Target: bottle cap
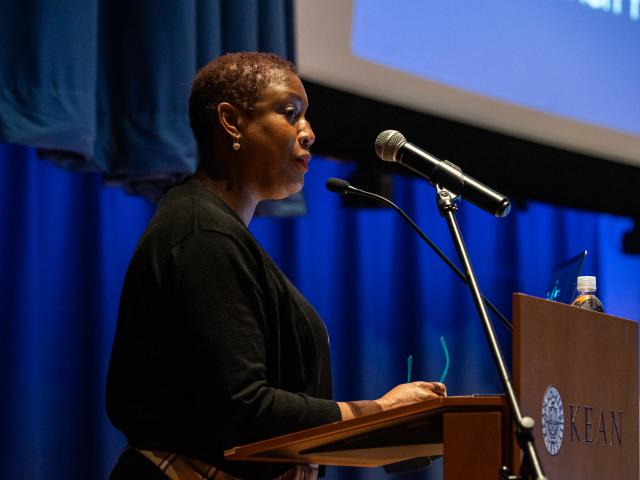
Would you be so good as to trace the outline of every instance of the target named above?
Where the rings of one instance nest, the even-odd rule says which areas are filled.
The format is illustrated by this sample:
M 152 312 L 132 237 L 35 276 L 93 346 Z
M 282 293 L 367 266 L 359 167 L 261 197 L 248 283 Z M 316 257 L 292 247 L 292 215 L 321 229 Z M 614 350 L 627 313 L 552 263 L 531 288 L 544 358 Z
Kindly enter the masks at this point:
M 590 291 L 596 291 L 596 276 L 578 276 L 577 279 L 577 289 L 579 292 Z

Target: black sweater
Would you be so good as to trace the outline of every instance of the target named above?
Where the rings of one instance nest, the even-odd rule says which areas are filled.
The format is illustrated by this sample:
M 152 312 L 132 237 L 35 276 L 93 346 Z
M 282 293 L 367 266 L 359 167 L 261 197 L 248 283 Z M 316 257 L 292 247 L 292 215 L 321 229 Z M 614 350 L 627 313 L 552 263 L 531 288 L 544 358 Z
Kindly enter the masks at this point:
M 328 339 L 325 326 L 313 308 L 278 268 L 231 209 L 196 179 L 191 178 L 164 197 L 138 245 L 124 282 L 107 384 L 107 412 L 114 425 L 123 432 L 132 446 L 170 451 L 201 459 L 243 478 L 269 478 L 282 472 L 285 467 L 222 461 L 224 449 L 265 438 L 340 420 L 339 406 L 331 399 L 331 378 Z

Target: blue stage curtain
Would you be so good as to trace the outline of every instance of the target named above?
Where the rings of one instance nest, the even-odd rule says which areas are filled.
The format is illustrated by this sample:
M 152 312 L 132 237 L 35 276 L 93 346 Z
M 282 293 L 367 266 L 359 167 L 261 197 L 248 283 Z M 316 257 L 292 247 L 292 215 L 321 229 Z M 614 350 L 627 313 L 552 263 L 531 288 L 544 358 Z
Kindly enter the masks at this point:
M 246 50 L 272 51 L 293 60 L 292 0 L 184 0 L 172 2 L 111 0 L 0 0 L 0 140 L 38 148 L 41 154 L 71 169 L 103 172 L 111 183 L 122 184 L 129 190 L 151 197 L 157 196 L 164 186 L 196 169 L 195 144 L 189 127 L 187 102 L 191 81 L 198 68 L 223 52 Z
M 0 445 L 4 477 L 14 479 L 79 479 L 104 478 L 123 445 L 122 437 L 110 424 L 104 411 L 104 384 L 117 313 L 119 293 L 129 258 L 153 210 L 149 202 L 124 194 L 121 189 L 104 187 L 100 175 L 93 173 L 68 173 L 51 163 L 37 159 L 34 149 L 0 144 L 0 379 Z
M 68 172 L 37 158 L 33 149 L 0 144 L 0 426 L 3 478 L 56 479 L 104 478 L 124 445 L 124 437 L 111 426 L 104 411 L 104 383 L 116 319 L 120 288 L 129 259 L 154 207 L 117 189 L 104 187 L 98 174 Z M 347 177 L 353 165 L 315 158 L 305 188 L 310 215 L 294 219 L 254 219 L 250 229 L 322 315 L 330 331 L 336 398 L 342 400 L 375 398 L 406 379 L 406 357 L 414 355 L 413 379 L 439 379 L 445 363 L 438 339 L 444 335 L 452 358 L 447 383 L 450 395 L 502 391 L 468 290 L 391 210 L 356 210 L 342 207 L 340 198 L 323 188 L 328 176 Z M 603 304 L 610 314 L 640 319 L 640 300 L 636 292 L 640 279 L 640 257 L 620 253 L 620 235 L 631 226 L 631 220 L 533 203 L 526 210 L 516 208 L 507 219 L 496 219 L 468 204 L 461 205 L 459 219 L 483 292 L 510 317 L 511 292 L 518 291 L 543 296 L 553 265 L 585 248 L 590 250 L 584 272 L 597 275 Z M 395 178 L 396 200 L 453 259 L 455 254 L 444 221 L 437 212 L 434 189 L 425 182 Z M 333 469 L 329 469 L 329 479 L 386 478 L 382 470 Z M 496 327 L 506 358 L 510 358 L 510 335 L 496 322 Z M 438 462 L 423 475 L 411 478 L 440 478 Z

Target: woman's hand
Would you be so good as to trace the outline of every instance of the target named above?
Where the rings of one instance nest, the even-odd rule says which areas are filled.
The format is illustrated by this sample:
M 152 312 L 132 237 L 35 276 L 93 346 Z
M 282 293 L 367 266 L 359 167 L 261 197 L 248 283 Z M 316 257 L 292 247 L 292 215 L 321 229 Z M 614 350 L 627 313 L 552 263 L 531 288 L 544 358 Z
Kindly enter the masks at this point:
M 342 417 L 342 421 L 373 413 L 436 398 L 446 395 L 446 388 L 444 384 L 437 382 L 425 382 L 420 381 L 398 385 L 377 400 L 370 400 L 346 402 L 338 402 Z
M 418 402 L 437 398 L 442 396 L 446 396 L 446 388 L 444 384 L 437 382 L 428 382 L 418 381 L 410 383 L 398 385 L 381 397 L 375 401 L 383 411 L 393 408 L 411 404 Z

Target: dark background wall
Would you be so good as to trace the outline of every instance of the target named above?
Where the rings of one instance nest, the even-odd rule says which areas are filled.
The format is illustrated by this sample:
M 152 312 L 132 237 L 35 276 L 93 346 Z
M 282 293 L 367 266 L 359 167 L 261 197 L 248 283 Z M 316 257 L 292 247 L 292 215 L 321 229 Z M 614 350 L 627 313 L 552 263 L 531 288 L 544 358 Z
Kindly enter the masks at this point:
M 442 159 L 446 159 L 461 167 L 467 173 L 518 201 L 534 200 L 588 210 L 633 217 L 640 215 L 640 198 L 637 193 L 640 182 L 640 169 L 611 160 L 584 155 L 524 140 L 431 115 L 409 110 L 307 81 L 306 88 L 313 101 L 310 117 L 318 138 L 315 149 L 320 153 L 357 162 L 363 168 L 404 174 L 402 169 L 387 168 L 377 159 L 373 147 L 376 136 L 383 130 L 392 129 L 402 132 L 408 140 Z

